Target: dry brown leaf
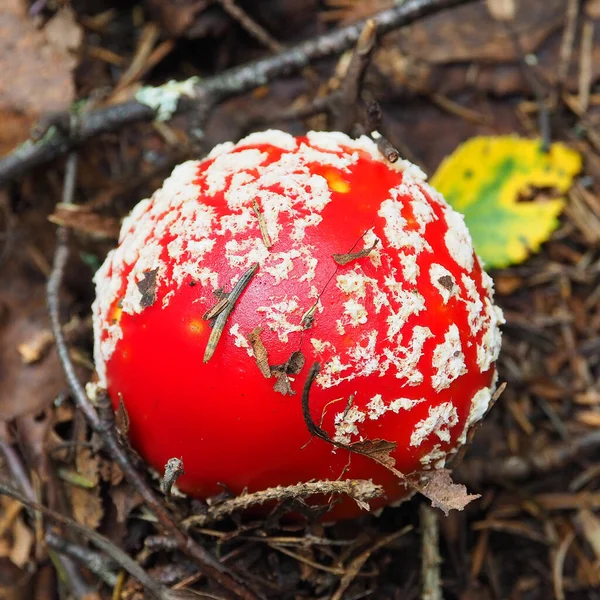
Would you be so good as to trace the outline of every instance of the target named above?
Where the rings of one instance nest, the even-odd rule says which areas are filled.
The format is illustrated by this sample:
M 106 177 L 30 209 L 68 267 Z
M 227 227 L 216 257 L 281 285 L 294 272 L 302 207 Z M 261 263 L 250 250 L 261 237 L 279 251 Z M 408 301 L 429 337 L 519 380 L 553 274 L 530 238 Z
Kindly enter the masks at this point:
M 140 304 L 141 308 L 147 308 L 153 305 L 156 299 L 156 281 L 158 269 L 153 269 L 143 273 L 143 277 L 141 281 L 137 282 L 138 289 L 141 295 Z
M 100 459 L 99 464 L 99 474 L 102 481 L 109 483 L 112 488 L 120 484 L 124 478 L 124 474 L 118 465 L 113 460 Z
M 395 464 L 395 460 L 391 457 L 391 453 L 395 451 L 397 444 L 386 440 L 378 439 L 366 440 L 352 443 L 347 445 L 347 448 L 354 452 L 365 455 L 379 463 L 392 468 Z
M 12 535 L 13 541 L 9 557 L 12 562 L 19 567 L 25 567 L 29 561 L 32 549 L 35 541 L 35 537 L 33 531 L 29 527 L 24 524 L 23 520 L 20 518 L 15 521 L 12 530 Z
M 65 386 L 63 373 L 54 347 L 49 350 L 44 357 L 34 364 L 24 364 L 19 351 L 19 346 L 35 338 L 49 327 L 45 302 L 45 286 L 43 281 L 25 278 L 21 272 L 17 272 L 12 263 L 4 263 L 0 272 L 0 375 L 2 382 L 0 386 L 0 421 L 11 421 L 21 415 L 40 412 L 52 403 Z
M 595 19 L 600 19 L 600 0 L 588 0 L 585 4 L 585 11 L 588 17 Z
M 54 337 L 50 329 L 38 331 L 32 339 L 18 345 L 17 349 L 25 364 L 32 364 L 37 362 L 43 358 L 48 350 L 51 348 L 54 342 Z
M 37 475 L 43 482 L 47 483 L 51 477 L 50 466 L 48 458 L 48 440 L 52 431 L 53 422 L 52 413 L 47 407 L 44 411 L 37 413 L 30 413 L 17 417 L 14 422 L 16 434 L 18 441 L 23 453 L 26 458 L 28 466 L 36 471 Z
M 285 371 L 279 370 L 273 370 L 273 374 L 276 378 L 273 390 L 285 396 L 288 395 L 295 395 L 295 393 L 291 387 L 290 379 Z
M 66 110 L 75 97 L 74 83 L 72 73 L 78 61 L 63 47 L 54 45 L 48 38 L 46 31 L 37 29 L 31 19 L 10 11 L 4 5 L 0 10 L 0 66 L 2 73 L 0 80 L 0 113 L 7 111 L 16 111 L 30 115 L 39 115 L 50 112 Z M 51 29 L 51 37 L 55 36 L 56 24 Z M 65 26 L 59 22 L 59 29 Z
M 457 510 L 462 511 L 471 501 L 481 497 L 477 494 L 474 495 L 467 492 L 467 488 L 463 485 L 454 483 L 451 477 L 451 472 L 445 468 L 433 471 L 426 476 L 426 482 L 421 492 L 425 496 L 429 499 L 434 507 L 439 508 L 447 515 L 450 510 Z
M 7 558 L 0 558 L 0 597 L 4 600 L 29 600 L 34 597 L 33 584 L 33 572 L 27 572 L 19 568 L 11 561 Z
M 86 480 L 95 485 L 90 488 L 86 488 L 73 485 L 69 487 L 73 514 L 74 519 L 79 523 L 92 529 L 96 529 L 99 525 L 104 513 L 99 491 L 99 458 L 88 448 L 79 447 L 76 457 L 76 466 L 78 474 Z
M 131 512 L 136 508 L 142 504 L 142 498 L 138 493 L 134 491 L 126 484 L 122 484 L 112 489 L 111 494 L 111 498 L 117 512 L 117 522 L 121 524 L 125 523 Z
M 518 60 L 517 52 L 504 24 L 495 20 L 484 3 L 475 3 L 457 7 L 450 11 L 445 11 L 416 23 L 387 37 L 384 44 L 399 45 L 400 50 L 412 59 L 444 64 L 462 61 L 473 62 L 487 59 L 496 62 Z M 522 1 L 517 3 L 514 20 L 511 24 L 512 29 L 517 34 L 524 54 L 534 52 L 552 32 L 563 26 L 565 20 L 566 2 L 562 0 L 546 0 L 542 2 L 534 2 Z
M 293 352 L 285 365 L 285 372 L 290 375 L 295 375 L 299 374 L 305 365 L 306 361 L 304 354 L 300 351 Z
M 487 0 L 487 6 L 490 13 L 497 21 L 511 21 L 514 19 L 516 10 L 515 4 L 515 0 Z
M 65 6 L 58 11 L 48 22 L 44 28 L 47 40 L 55 48 L 73 52 L 79 48 L 83 40 L 83 31 L 77 22 L 75 14 L 71 7 Z
M 296 392 L 291 388 L 291 381 L 288 375 L 296 375 L 300 373 L 304 366 L 306 361 L 304 354 L 300 351 L 295 351 L 290 356 L 286 363 L 271 367 L 271 372 L 277 379 L 277 380 L 274 386 L 274 390 L 284 395 L 295 395 Z
M 89 234 L 100 239 L 118 239 L 120 228 L 120 222 L 115 218 L 98 214 L 90 210 L 86 206 L 59 204 L 56 205 L 55 212 L 48 217 L 51 222 L 58 225 L 68 227 L 83 233 Z
M 260 336 L 263 330 L 263 327 L 257 327 L 252 330 L 248 336 L 248 341 L 250 342 L 258 368 L 265 378 L 271 378 L 271 371 L 268 360 L 268 354 Z
M 591 510 L 585 509 L 581 509 L 575 518 L 580 527 L 583 534 L 593 551 L 596 561 L 600 561 L 600 519 Z
M 115 421 L 116 427 L 120 434 L 125 438 L 126 438 L 129 431 L 130 423 L 130 419 L 121 395 L 119 397 L 119 405 L 115 414 Z
M 27 139 L 30 130 L 33 126 L 35 122 L 35 117 L 21 114 L 17 111 L 4 110 L 0 109 L 0 119 L 2 126 L 0 129 L 0 157 L 6 155 L 14 148 Z

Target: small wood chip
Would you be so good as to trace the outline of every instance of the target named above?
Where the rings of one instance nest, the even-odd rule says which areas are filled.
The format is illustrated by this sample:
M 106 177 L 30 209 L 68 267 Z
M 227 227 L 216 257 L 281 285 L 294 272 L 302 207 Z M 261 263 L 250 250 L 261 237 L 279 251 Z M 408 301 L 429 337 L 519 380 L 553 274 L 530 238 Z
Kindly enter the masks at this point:
M 277 378 L 274 387 L 274 391 L 278 392 L 285 396 L 288 395 L 295 395 L 295 392 L 292 390 L 290 381 L 288 375 L 283 371 L 273 370 L 273 375 Z
M 268 232 L 264 215 L 261 211 L 259 206 L 256 200 L 253 200 L 253 208 L 256 216 L 258 220 L 259 227 L 264 245 L 268 250 L 273 246 L 272 242 Z
M 438 279 L 438 283 L 450 292 L 452 292 L 454 286 L 454 282 L 452 277 L 449 275 L 444 275 Z
M 259 369 L 265 378 L 270 378 L 272 374 L 268 361 L 268 354 L 260 336 L 263 330 L 263 327 L 255 327 L 247 337 L 248 340 L 251 344 L 255 359 Z
M 213 355 L 222 334 L 228 318 L 241 294 L 250 282 L 258 269 L 260 263 L 254 263 L 241 277 L 228 296 L 226 306 L 219 313 L 215 320 L 214 326 L 211 332 L 204 354 L 203 362 L 207 363 Z
M 304 355 L 301 351 L 295 351 L 290 356 L 287 362 L 281 365 L 272 366 L 271 370 L 272 374 L 277 378 L 277 380 L 274 386 L 274 390 L 284 395 L 296 395 L 291 386 L 289 375 L 296 375 L 300 373 L 304 366 L 306 361 Z
M 153 305 L 156 299 L 156 283 L 157 269 L 144 272 L 142 281 L 137 282 L 138 289 L 142 296 L 140 302 L 141 308 L 147 308 Z
M 218 302 L 203 315 L 203 320 L 210 320 L 216 317 L 224 310 L 228 303 L 228 295 L 223 296 Z
M 301 319 L 301 323 L 304 330 L 312 328 L 314 322 L 314 318 L 317 308 L 317 302 L 315 302 L 306 312 Z
M 376 239 L 373 245 L 369 247 L 354 253 L 340 254 L 333 254 L 333 258 L 337 264 L 342 266 L 347 264 L 352 261 L 358 259 L 368 256 L 371 251 L 375 248 L 379 241 L 379 239 Z

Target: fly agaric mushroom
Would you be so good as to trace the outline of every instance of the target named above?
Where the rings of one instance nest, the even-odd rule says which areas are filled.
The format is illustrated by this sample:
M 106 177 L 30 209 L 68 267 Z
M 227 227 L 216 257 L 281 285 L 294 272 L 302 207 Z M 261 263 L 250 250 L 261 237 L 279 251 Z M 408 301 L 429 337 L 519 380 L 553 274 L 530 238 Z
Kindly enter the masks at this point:
M 425 180 L 424 174 L 408 161 L 386 162 L 370 138 L 353 139 L 338 132 L 310 132 L 303 138 L 272 130 L 218 146 L 203 160 L 178 165 L 159 191 L 137 205 L 123 223 L 119 243 L 96 274 L 97 297 L 94 305 L 95 359 L 100 385 L 107 388 L 116 407 L 122 400 L 129 416 L 131 444 L 159 471 L 171 457 L 182 457 L 186 469 L 177 486 L 190 495 L 205 498 L 219 493 L 224 483 L 234 494 L 317 479 L 371 479 L 385 488 L 386 498 L 373 501 L 374 508 L 410 495 L 404 483 L 371 459 L 338 446 L 364 440 L 383 439 L 397 444 L 391 455 L 396 469 L 407 475 L 437 469 L 464 444 L 469 430 L 487 411 L 495 384 L 495 363 L 500 348 L 502 313 L 493 303 L 492 282 L 477 259 L 464 221 Z M 310 392 L 310 416 L 338 445 L 310 436 L 302 413 L 301 393 L 310 363 L 322 365 Z M 348 498 L 333 509 L 333 518 L 353 516 L 359 510 Z

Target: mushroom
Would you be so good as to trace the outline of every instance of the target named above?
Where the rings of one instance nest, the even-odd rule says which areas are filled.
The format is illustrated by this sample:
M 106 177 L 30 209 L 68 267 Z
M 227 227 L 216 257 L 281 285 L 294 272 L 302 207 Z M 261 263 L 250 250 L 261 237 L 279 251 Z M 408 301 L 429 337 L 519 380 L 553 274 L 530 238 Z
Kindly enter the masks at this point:
M 426 181 L 421 170 L 407 161 L 386 162 L 370 137 L 354 139 L 337 132 L 310 132 L 301 138 L 270 129 L 217 147 L 204 160 L 181 163 L 153 196 L 140 202 L 123 222 L 119 241 L 95 276 L 97 296 L 94 303 L 95 361 L 100 385 L 107 389 L 116 407 L 122 400 L 129 417 L 129 437 L 134 448 L 158 471 L 172 457 L 182 457 L 186 469 L 177 486 L 191 496 L 207 498 L 220 492 L 224 483 L 234 494 L 317 479 L 370 479 L 385 487 L 386 497 L 372 502 L 374 508 L 397 501 L 410 493 L 404 482 L 366 456 L 351 452 L 343 446 L 376 438 L 396 443 L 390 456 L 399 472 L 412 475 L 442 468 L 446 460 L 465 443 L 469 430 L 486 413 L 495 385 L 495 363 L 500 348 L 502 313 L 493 303 L 493 286 L 474 252 L 465 222 Z M 311 363 L 321 365 L 310 391 L 310 417 L 334 442 L 311 436 L 302 415 L 302 391 Z M 331 513 L 332 518 L 355 516 L 359 508 L 345 499 Z

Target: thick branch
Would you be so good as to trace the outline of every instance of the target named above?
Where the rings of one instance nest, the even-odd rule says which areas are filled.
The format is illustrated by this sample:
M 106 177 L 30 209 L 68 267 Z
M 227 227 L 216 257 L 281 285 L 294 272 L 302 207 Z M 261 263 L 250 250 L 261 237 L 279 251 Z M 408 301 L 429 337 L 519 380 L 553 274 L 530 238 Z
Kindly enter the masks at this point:
M 318 37 L 306 41 L 277 55 L 264 58 L 201 81 L 195 87 L 193 93 L 193 104 L 206 110 L 217 102 L 229 97 L 241 94 L 263 85 L 275 79 L 306 67 L 310 62 L 346 51 L 357 43 L 366 21 L 361 21 L 343 28 L 339 28 Z M 155 110 L 141 103 L 133 101 L 86 113 L 82 118 L 75 132 L 66 127 L 52 127 L 42 139 L 36 142 L 27 142 L 0 161 L 0 186 L 31 169 L 67 152 L 71 148 L 102 133 L 118 130 L 126 124 L 153 119 L 157 115 Z M 398 6 L 378 13 L 374 18 L 377 35 L 381 35 L 446 9 L 475 1 L 473 0 L 408 0 Z M 190 101 L 187 97 L 185 102 L 178 102 L 177 111 L 182 112 L 190 107 Z

